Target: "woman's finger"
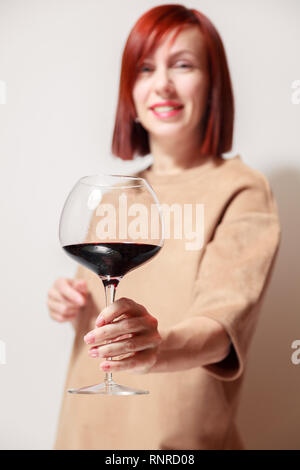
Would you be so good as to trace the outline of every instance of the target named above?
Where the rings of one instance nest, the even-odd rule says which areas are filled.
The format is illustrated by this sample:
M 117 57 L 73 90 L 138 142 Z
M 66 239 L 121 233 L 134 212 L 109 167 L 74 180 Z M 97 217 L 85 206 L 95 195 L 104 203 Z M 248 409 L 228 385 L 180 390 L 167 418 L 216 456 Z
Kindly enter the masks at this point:
M 72 316 L 72 317 L 78 313 L 78 307 L 75 307 L 71 305 L 68 305 L 59 301 L 48 299 L 47 303 L 49 308 L 52 312 L 65 317 Z
M 53 288 L 49 290 L 48 294 L 48 298 L 47 302 L 49 306 L 49 302 L 57 302 L 67 306 L 69 308 L 73 308 L 78 310 L 80 307 L 79 305 L 69 301 L 56 289 Z
M 95 347 L 91 348 L 88 352 L 91 357 L 98 357 L 107 358 L 111 357 L 120 356 L 124 354 L 133 353 L 151 348 L 158 346 L 159 342 L 159 336 L 152 333 L 144 335 L 131 335 L 131 337 L 121 341 L 115 341 L 108 344 L 102 345 L 99 347 Z
M 87 284 L 85 280 L 83 279 L 74 279 L 76 280 L 72 280 L 73 286 L 78 292 L 84 294 L 82 295 L 86 295 L 88 291 Z
M 62 301 L 63 299 L 63 297 L 58 290 L 53 287 L 48 291 L 48 299 L 50 299 L 58 301 Z
M 100 344 L 107 340 L 113 339 L 124 334 L 137 333 L 146 330 L 148 325 L 141 321 L 139 318 L 134 317 L 132 318 L 126 318 L 117 322 L 114 322 L 91 331 L 84 336 L 84 341 L 88 344 Z
M 136 353 L 131 357 L 126 358 L 121 360 L 114 360 L 108 361 L 106 360 L 101 363 L 99 367 L 101 370 L 106 372 L 108 371 L 112 372 L 117 371 L 129 370 L 133 373 L 141 374 L 142 373 L 146 373 L 153 366 L 157 359 L 156 353 L 156 349 L 148 349 Z
M 67 300 L 72 303 L 74 303 L 78 305 L 78 306 L 82 306 L 85 304 L 86 300 L 84 296 L 80 293 L 73 287 L 70 285 L 70 281 L 68 279 L 62 278 L 57 281 L 56 286 L 60 294 Z
M 115 319 L 124 314 L 128 313 L 132 316 L 138 316 L 145 315 L 147 312 L 145 308 L 131 299 L 123 297 L 119 299 L 104 309 L 97 318 L 95 323 L 97 327 L 111 322 Z
M 51 319 L 53 319 L 54 320 L 63 323 L 61 322 L 66 322 L 71 320 L 71 319 L 76 317 L 76 315 L 68 317 L 55 313 L 51 313 Z
M 83 305 L 79 305 L 77 302 L 71 301 L 65 296 L 63 294 L 59 288 L 56 288 L 55 285 L 48 291 L 48 299 L 54 300 L 65 304 L 69 307 L 79 308 Z M 75 285 L 76 290 L 77 289 L 82 293 L 85 301 L 86 301 L 87 288 L 85 287 L 81 284 L 79 284 Z

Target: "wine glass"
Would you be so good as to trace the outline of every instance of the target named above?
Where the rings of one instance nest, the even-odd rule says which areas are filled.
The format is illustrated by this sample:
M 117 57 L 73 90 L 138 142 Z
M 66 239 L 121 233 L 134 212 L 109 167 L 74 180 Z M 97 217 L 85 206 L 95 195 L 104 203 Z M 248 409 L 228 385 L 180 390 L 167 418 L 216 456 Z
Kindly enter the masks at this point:
M 123 276 L 153 258 L 162 249 L 164 238 L 163 231 L 163 218 L 160 204 L 154 191 L 146 180 L 141 177 L 99 174 L 80 178 L 71 191 L 64 205 L 60 220 L 59 237 L 62 247 L 71 258 L 96 273 L 102 281 L 105 289 L 106 307 L 114 302 L 117 287 Z M 128 395 L 150 393 L 147 391 L 134 389 L 115 383 L 112 378 L 112 372 L 105 373 L 104 382 L 99 384 L 68 390 L 69 393 L 101 394 L 112 395 Z

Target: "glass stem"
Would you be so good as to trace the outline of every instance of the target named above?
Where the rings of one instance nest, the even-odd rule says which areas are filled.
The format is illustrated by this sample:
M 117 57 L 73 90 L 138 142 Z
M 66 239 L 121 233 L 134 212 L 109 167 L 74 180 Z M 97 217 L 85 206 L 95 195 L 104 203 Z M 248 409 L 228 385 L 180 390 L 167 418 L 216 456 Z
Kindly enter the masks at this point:
M 104 285 L 105 290 L 106 308 L 110 305 L 115 301 L 116 289 L 121 279 L 122 278 L 117 278 L 111 279 L 107 278 L 109 279 L 104 279 L 102 280 Z M 107 372 L 105 373 L 105 377 L 104 379 L 105 383 L 109 384 L 113 382 L 112 376 L 112 372 Z M 111 356 L 110 358 L 107 358 L 107 360 L 112 360 Z

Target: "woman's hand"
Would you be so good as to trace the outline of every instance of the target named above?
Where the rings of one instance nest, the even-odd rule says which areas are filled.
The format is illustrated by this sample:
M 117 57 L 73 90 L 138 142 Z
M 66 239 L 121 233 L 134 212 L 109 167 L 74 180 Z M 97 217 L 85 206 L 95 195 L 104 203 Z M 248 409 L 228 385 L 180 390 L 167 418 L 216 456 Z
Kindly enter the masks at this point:
M 96 320 L 96 328 L 84 336 L 84 340 L 88 345 L 93 345 L 88 352 L 91 357 L 106 359 L 112 357 L 112 360 L 105 360 L 100 364 L 100 368 L 104 371 L 117 371 L 130 370 L 132 373 L 141 374 L 149 372 L 156 362 L 158 355 L 158 350 L 162 340 L 158 330 L 158 321 L 141 305 L 128 298 L 121 298 L 103 310 Z M 127 354 L 131 354 L 125 358 L 117 360 L 113 358 Z M 113 341 L 108 344 L 103 344 L 108 341 Z
M 51 318 L 59 322 L 74 321 L 77 317 L 81 309 L 86 305 L 87 299 L 87 286 L 85 280 L 77 279 L 58 278 L 48 292 L 47 304 Z

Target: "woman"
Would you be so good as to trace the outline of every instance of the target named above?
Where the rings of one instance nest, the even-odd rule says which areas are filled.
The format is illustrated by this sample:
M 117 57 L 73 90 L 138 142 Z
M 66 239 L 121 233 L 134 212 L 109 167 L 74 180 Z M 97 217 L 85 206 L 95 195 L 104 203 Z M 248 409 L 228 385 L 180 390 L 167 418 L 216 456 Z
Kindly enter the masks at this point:
M 49 291 L 48 304 L 52 318 L 58 321 L 72 321 L 76 334 L 65 388 L 99 382 L 99 373 L 92 357 L 100 358 L 100 369 L 116 372 L 118 382 L 132 387 L 151 390 L 149 395 L 121 397 L 99 396 L 76 396 L 64 393 L 55 445 L 55 449 L 245 449 L 234 421 L 250 344 L 257 322 L 259 309 L 270 277 L 280 242 L 280 227 L 276 203 L 267 180 L 261 173 L 245 165 L 239 155 L 229 160 L 221 156 L 231 148 L 233 127 L 233 100 L 229 73 L 221 39 L 211 22 L 202 14 L 179 5 L 166 5 L 152 8 L 140 18 L 130 33 L 123 55 L 119 99 L 112 147 L 114 154 L 124 159 L 151 152 L 154 161 L 151 167 L 140 173 L 153 187 L 161 204 L 203 204 L 205 209 L 204 238 L 203 247 L 187 251 L 184 240 L 168 239 L 159 257 L 123 279 L 118 289 L 118 300 L 105 310 L 103 287 L 94 274 L 80 266 L 75 279 L 59 279 Z M 126 359 L 109 361 L 105 357 L 118 356 L 130 350 L 134 355 Z M 104 345 L 104 339 L 112 339 L 130 334 L 114 344 Z M 122 314 L 127 318 L 115 324 L 109 323 Z

